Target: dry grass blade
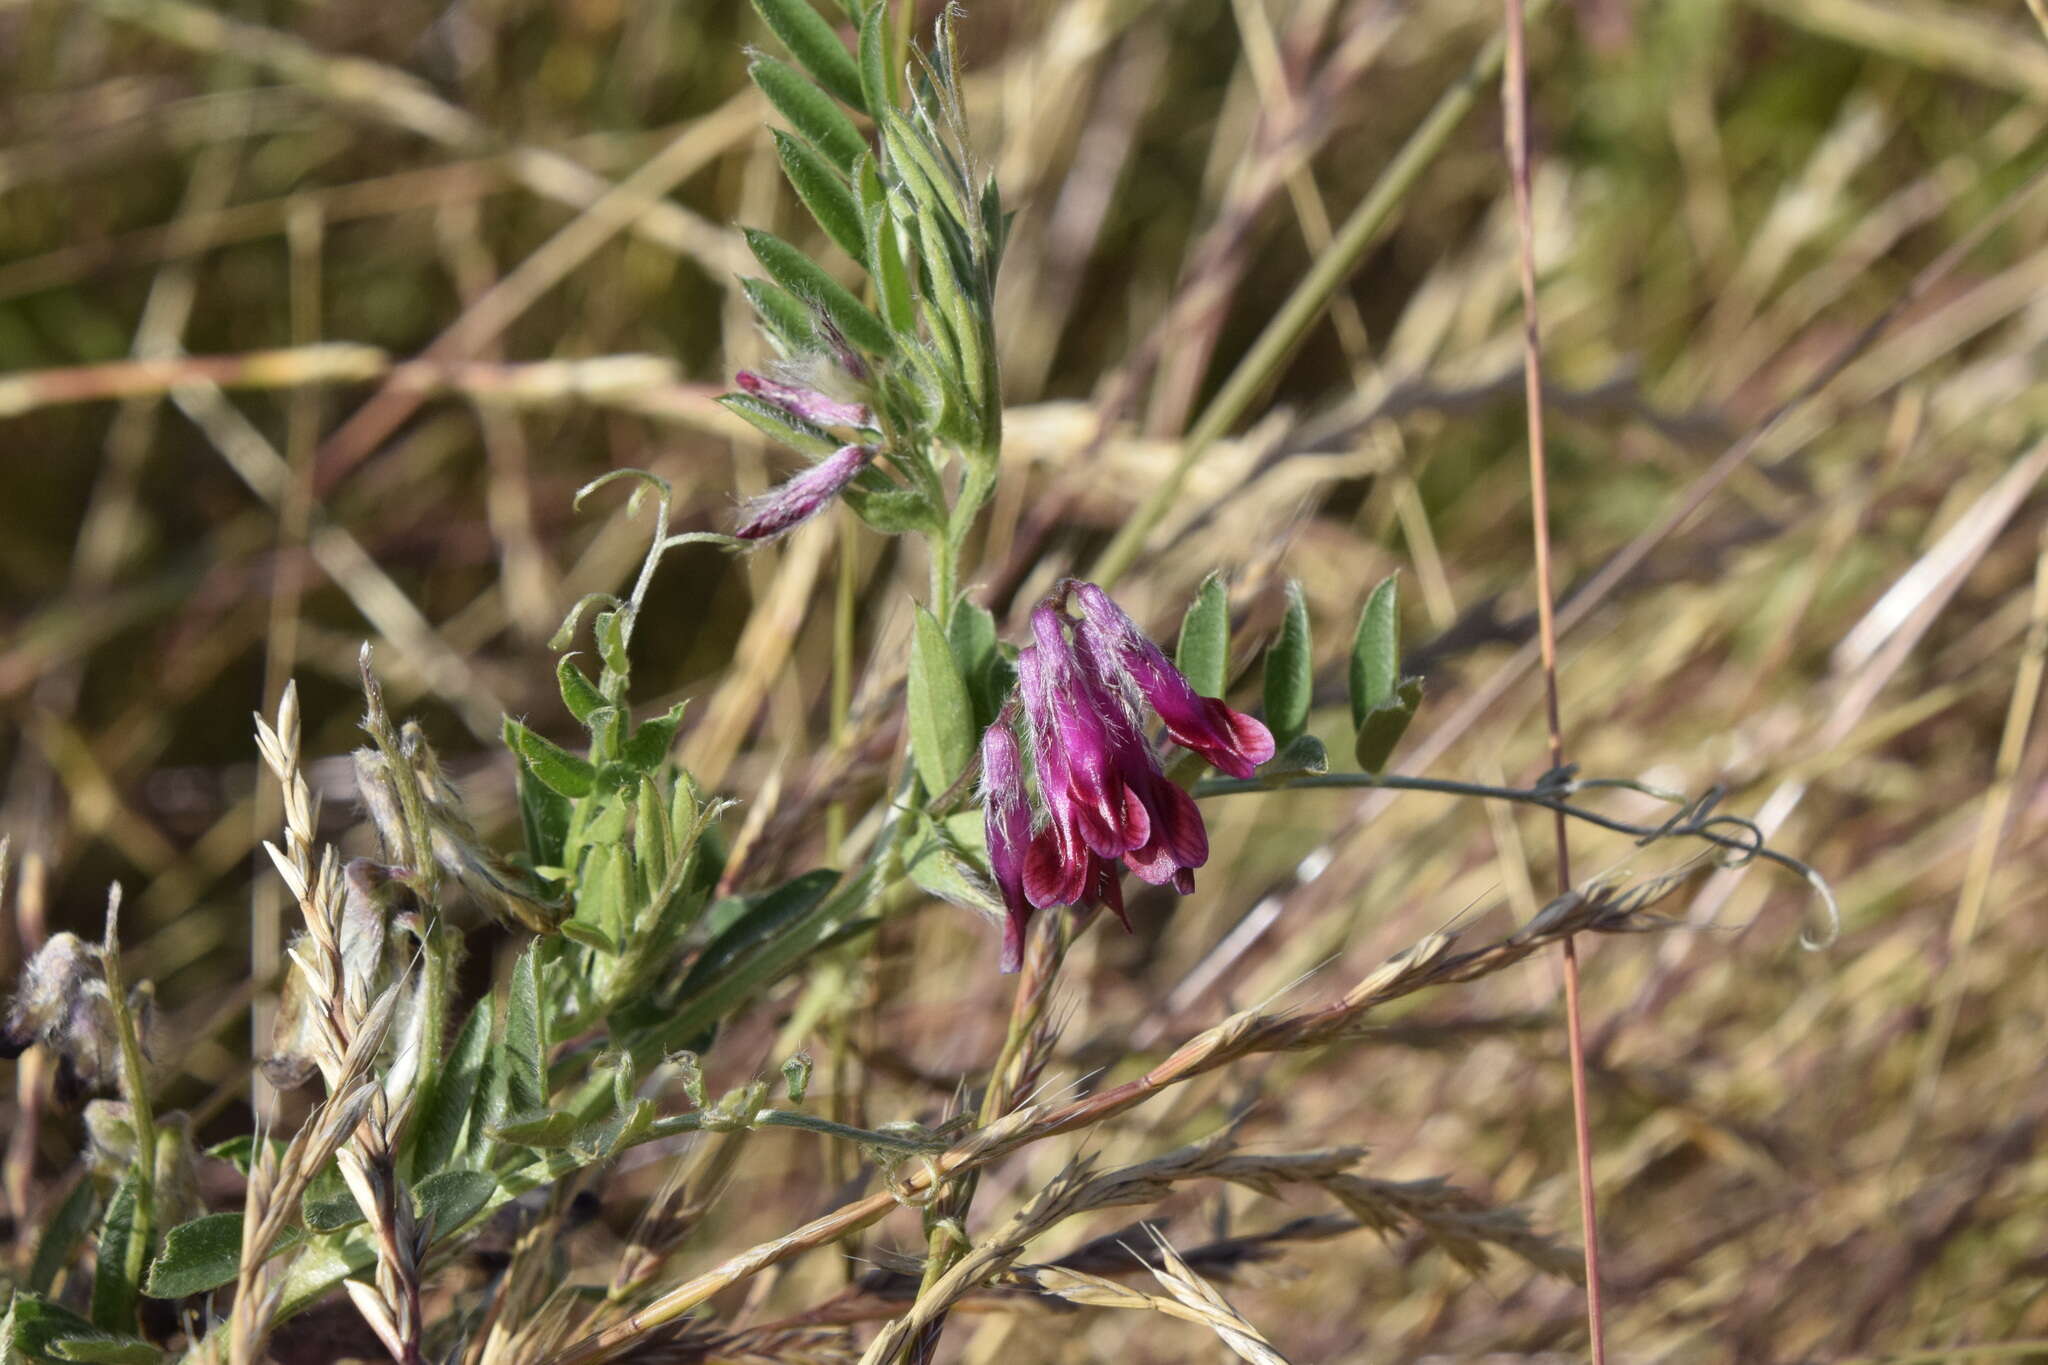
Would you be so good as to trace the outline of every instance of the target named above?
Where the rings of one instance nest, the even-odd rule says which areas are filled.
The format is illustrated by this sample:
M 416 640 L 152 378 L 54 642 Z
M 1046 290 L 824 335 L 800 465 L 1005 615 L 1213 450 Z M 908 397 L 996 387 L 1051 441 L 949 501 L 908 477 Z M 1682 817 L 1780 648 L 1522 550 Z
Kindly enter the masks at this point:
M 1161 1234 L 1154 1230 L 1153 1237 L 1164 1264 L 1152 1266 L 1152 1273 L 1176 1300 L 1241 1358 L 1255 1365 L 1286 1365 L 1286 1360 L 1256 1328 L 1231 1306 L 1215 1288 L 1191 1269 Z

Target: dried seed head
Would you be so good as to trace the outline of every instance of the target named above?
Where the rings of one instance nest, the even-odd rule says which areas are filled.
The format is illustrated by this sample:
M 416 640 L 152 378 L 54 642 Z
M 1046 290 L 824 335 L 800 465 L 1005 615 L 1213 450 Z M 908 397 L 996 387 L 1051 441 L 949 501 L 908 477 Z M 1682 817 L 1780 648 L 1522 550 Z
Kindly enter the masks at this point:
M 96 1089 L 115 1072 L 119 1051 L 118 1028 L 98 948 L 65 931 L 52 936 L 26 966 L 4 1026 L 4 1055 L 17 1056 L 30 1045 L 40 1044 L 50 1049 L 59 1060 L 57 1087 L 60 1097 L 69 1102 Z M 149 1033 L 156 1016 L 153 992 L 145 983 L 132 992 L 130 1002 L 147 1055 Z

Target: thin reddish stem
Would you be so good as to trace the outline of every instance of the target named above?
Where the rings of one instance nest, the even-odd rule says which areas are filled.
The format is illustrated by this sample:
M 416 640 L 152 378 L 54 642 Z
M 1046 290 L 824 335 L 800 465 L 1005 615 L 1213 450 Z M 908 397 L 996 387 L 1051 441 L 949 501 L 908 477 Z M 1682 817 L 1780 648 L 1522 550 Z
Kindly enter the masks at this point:
M 1503 89 L 1505 133 L 1518 235 L 1518 262 L 1524 310 L 1524 368 L 1535 568 L 1537 580 L 1540 658 L 1544 678 L 1549 756 L 1553 770 L 1565 764 L 1559 696 L 1546 451 L 1543 416 L 1540 336 L 1533 249 L 1526 39 L 1523 0 L 1504 0 L 1507 26 Z M 1587 1318 L 1592 1365 L 1605 1365 L 1604 1316 L 1582 1019 L 1579 967 L 1574 938 L 1566 936 L 1561 943 L 1580 1206 L 1587 1287 Z M 1565 815 L 1555 814 L 1557 882 L 1560 894 L 1572 888 Z

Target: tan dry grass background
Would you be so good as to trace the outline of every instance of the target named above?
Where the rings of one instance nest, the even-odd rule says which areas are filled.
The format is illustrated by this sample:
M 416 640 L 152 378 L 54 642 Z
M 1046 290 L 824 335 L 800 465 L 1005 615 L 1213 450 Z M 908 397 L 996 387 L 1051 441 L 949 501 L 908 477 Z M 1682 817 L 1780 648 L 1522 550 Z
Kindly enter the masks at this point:
M 1538 248 L 1549 376 L 1555 547 L 1567 599 L 1635 538 L 1699 501 L 1565 636 L 1561 680 L 1569 750 L 1586 770 L 1700 792 L 1714 783 L 1839 887 L 1845 932 L 1827 953 L 1798 953 L 1803 888 L 1768 870 L 1705 881 L 1676 934 L 1588 943 L 1585 973 L 1613 1350 L 1618 1361 L 1968 1359 L 1939 1347 L 2044 1338 L 2042 756 L 2028 679 L 2039 680 L 2047 194 L 2029 189 L 2048 131 L 2048 42 L 2019 5 L 1585 0 L 1543 13 L 1532 42 Z M 509 844 L 510 769 L 490 738 L 501 711 L 562 725 L 541 640 L 577 593 L 617 585 L 639 556 L 637 527 L 567 509 L 586 477 L 639 464 L 673 481 L 685 527 L 715 527 L 784 466 L 706 400 L 759 347 L 726 285 L 742 220 L 807 240 L 743 80 L 742 43 L 768 41 L 739 3 L 191 4 L 175 0 L 39 0 L 0 7 L 0 393 L 5 824 L 27 858 L 15 933 L 96 919 L 109 876 L 129 887 L 131 974 L 155 978 L 181 1041 L 167 1103 L 241 1123 L 252 973 L 275 970 L 278 893 L 251 852 L 273 825 L 246 719 L 298 675 L 311 757 L 353 745 L 355 646 L 376 638 L 394 706 L 418 713 Z M 1020 221 L 1004 279 L 1007 471 L 976 580 L 999 613 L 1094 558 L 1174 464 L 1201 405 L 1499 22 L 1488 3 L 1024 1 L 972 6 L 963 28 L 975 125 Z M 1525 662 L 1531 610 L 1512 223 L 1491 88 L 1425 164 L 1337 304 L 1247 423 L 1202 458 L 1120 592 L 1162 634 L 1210 567 L 1232 573 L 1240 657 L 1278 622 L 1285 578 L 1301 579 L 1329 666 L 1317 729 L 1339 738 L 1342 644 L 1367 586 L 1399 566 L 1431 698 L 1405 752 L 1435 776 L 1526 782 L 1543 763 L 1539 684 Z M 1134 938 L 1095 930 L 1075 951 L 1049 1087 L 1123 1079 L 1237 1006 L 1333 997 L 1388 953 L 1453 920 L 1496 934 L 1543 899 L 1547 820 L 1433 797 L 1322 792 L 1211 803 L 1213 864 L 1187 903 L 1137 898 Z M 888 721 L 917 565 L 844 521 L 738 561 L 695 547 L 669 562 L 638 641 L 649 702 L 695 697 L 683 752 L 702 777 L 746 798 L 758 875 L 818 860 L 831 782 L 871 783 L 898 743 Z M 1457 996 L 1421 997 L 1383 1038 L 1225 1068 L 1090 1137 L 1099 1168 L 1135 1163 L 1212 1132 L 1242 1102 L 1252 1151 L 1366 1146 L 1375 1178 L 1448 1177 L 1571 1241 L 1576 1219 L 1554 965 L 1545 957 Z M 1195 1185 L 1172 1196 L 1171 1240 L 1291 1360 L 1569 1359 L 1583 1332 L 1576 1289 L 1504 1255 L 1478 1276 L 1414 1239 L 1294 1237 L 1220 1276 L 1193 1249 L 1333 1210 L 1327 1198 Z M 1004 1013 L 988 934 L 965 913 L 935 905 L 890 923 L 843 973 L 793 988 L 714 1060 L 733 1077 L 779 1058 L 844 998 L 844 1061 L 818 1081 L 864 1122 L 936 1118 L 999 1044 Z M 1223 1351 L 1206 1327 L 1158 1314 L 968 1301 L 947 1337 L 963 1361 L 1183 1360 Z M 684 1245 L 681 1272 L 833 1204 L 841 1169 L 803 1134 L 753 1134 L 738 1187 Z M 8 1198 L 26 1223 L 76 1148 L 75 1113 L 9 1114 Z M 668 1162 L 653 1148 L 627 1158 L 565 1254 L 599 1278 Z M 733 1326 L 771 1324 L 831 1294 L 861 1263 L 824 1253 L 719 1302 Z M 853 696 L 854 742 L 829 748 L 830 602 L 846 584 L 875 667 Z M 993 1227 L 1076 1154 L 1055 1140 L 986 1173 L 977 1215 Z M 1737 465 L 1715 461 L 1900 299 L 1896 320 Z M 1661 872 L 1682 854 L 1574 832 L 1576 866 Z M 922 1247 L 913 1216 L 898 1214 L 858 1255 Z M 1999 213 L 1991 233 L 1910 298 L 1916 275 Z M 1118 1225 L 1113 1209 L 1038 1249 L 1046 1256 Z M 346 766 L 314 761 L 312 781 L 345 795 Z

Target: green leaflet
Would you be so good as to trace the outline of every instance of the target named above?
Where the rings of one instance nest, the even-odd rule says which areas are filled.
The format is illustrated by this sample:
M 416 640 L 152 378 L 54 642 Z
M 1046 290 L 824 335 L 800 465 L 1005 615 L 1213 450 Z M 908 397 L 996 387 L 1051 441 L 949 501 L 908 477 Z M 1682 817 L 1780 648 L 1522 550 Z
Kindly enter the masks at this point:
M 173 1299 L 203 1293 L 234 1282 L 238 1275 L 243 1231 L 243 1214 L 238 1211 L 209 1214 L 170 1229 L 148 1275 L 144 1291 L 152 1298 Z M 305 1230 L 289 1225 L 272 1246 L 272 1257 L 305 1241 Z
M 136 1329 L 139 1286 L 130 1276 L 129 1261 L 139 1230 L 136 1225 L 138 1190 L 136 1173 L 132 1169 L 121 1180 L 105 1211 L 98 1241 L 91 1300 L 91 1317 L 95 1326 L 109 1332 L 131 1333 Z
M 534 777 L 557 794 L 572 799 L 588 796 L 595 787 L 596 769 L 590 762 L 573 754 L 541 736 L 519 722 L 507 717 L 503 726 L 504 741 L 518 754 Z
M 888 356 L 895 351 L 894 337 L 884 323 L 820 266 L 781 238 L 750 228 L 743 233 L 752 252 L 776 283 L 798 299 L 807 300 L 820 309 L 851 344 L 877 355 Z
M 1312 702 L 1313 684 L 1312 645 L 1308 612 L 1298 583 L 1288 583 L 1288 603 L 1280 636 L 1266 652 L 1264 678 L 1264 702 L 1266 721 L 1277 747 L 1284 748 L 1305 730 Z
M 1362 726 L 1370 712 L 1392 696 L 1398 669 L 1398 600 L 1397 575 L 1389 575 L 1374 588 L 1364 607 L 1353 643 L 1349 668 L 1349 696 L 1354 727 Z
M 771 403 L 748 394 L 731 393 L 720 396 L 716 401 L 771 439 L 813 458 L 829 455 L 839 448 L 841 442 L 822 429 L 800 419 Z
M 830 238 L 856 261 L 867 262 L 867 239 L 863 214 L 850 186 L 822 155 L 800 139 L 776 130 L 773 136 L 784 173 L 808 210 Z
M 866 106 L 858 67 L 832 27 L 806 0 L 753 0 L 756 11 L 797 60 L 827 91 L 853 108 L 865 112 Z
M 1221 697 L 1228 682 L 1229 628 L 1227 591 L 1220 575 L 1212 573 L 1205 579 L 1183 618 L 1176 654 L 1176 665 L 1199 696 Z
M 967 769 L 973 757 L 976 733 L 972 706 L 945 632 L 927 609 L 918 606 L 907 687 L 907 710 L 913 757 L 928 798 L 936 798 L 950 789 Z
M 770 55 L 757 55 L 748 67 L 749 76 L 774 106 L 801 135 L 843 171 L 851 172 L 859 157 L 868 149 L 864 137 L 837 104 L 797 71 Z

